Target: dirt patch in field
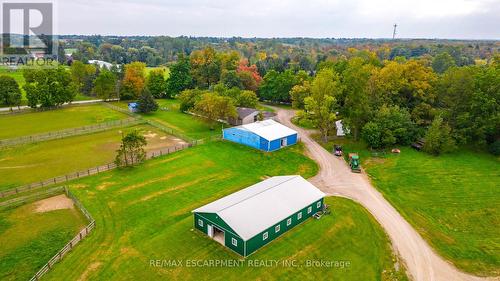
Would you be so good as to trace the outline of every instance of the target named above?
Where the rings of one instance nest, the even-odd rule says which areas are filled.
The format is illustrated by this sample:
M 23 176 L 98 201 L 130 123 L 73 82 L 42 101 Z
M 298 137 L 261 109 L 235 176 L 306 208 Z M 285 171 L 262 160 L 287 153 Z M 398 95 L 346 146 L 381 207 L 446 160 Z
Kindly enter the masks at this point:
M 78 280 L 81 281 L 88 280 L 88 275 L 92 272 L 97 270 L 102 264 L 101 262 L 93 262 L 93 263 L 89 265 L 89 266 L 82 274 Z
M 112 186 L 116 184 L 116 182 L 104 182 L 102 183 L 95 188 L 98 190 L 103 190 L 110 186 Z
M 60 195 L 41 200 L 35 203 L 36 206 L 35 211 L 39 213 L 46 212 L 63 209 L 73 209 L 73 201 L 67 197 L 63 194 Z

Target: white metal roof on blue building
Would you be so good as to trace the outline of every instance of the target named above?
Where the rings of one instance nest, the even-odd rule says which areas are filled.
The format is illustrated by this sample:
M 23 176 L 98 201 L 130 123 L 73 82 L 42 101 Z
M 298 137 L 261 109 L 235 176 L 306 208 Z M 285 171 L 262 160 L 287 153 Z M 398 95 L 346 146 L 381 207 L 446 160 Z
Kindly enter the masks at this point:
M 215 213 L 223 220 L 239 235 L 245 240 L 249 240 L 251 238 L 295 213 L 325 196 L 320 190 L 300 176 L 281 176 L 273 177 L 201 207 L 193 211 L 199 213 Z
M 260 121 L 240 126 L 236 127 L 237 128 L 252 132 L 256 134 L 269 141 L 270 141 L 286 137 L 292 135 L 297 134 L 296 131 L 277 122 L 271 119 L 268 120 Z

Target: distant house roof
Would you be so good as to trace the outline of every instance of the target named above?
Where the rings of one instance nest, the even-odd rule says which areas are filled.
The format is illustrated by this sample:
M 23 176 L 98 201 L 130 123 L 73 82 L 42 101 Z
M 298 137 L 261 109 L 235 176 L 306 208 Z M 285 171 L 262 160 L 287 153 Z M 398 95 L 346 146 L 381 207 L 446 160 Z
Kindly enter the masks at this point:
M 113 65 L 111 63 L 99 60 L 89 60 L 88 63 L 91 64 L 96 64 L 101 68 L 105 67 L 110 70 Z
M 193 212 L 200 213 L 215 213 L 235 231 L 240 236 L 246 241 L 263 231 L 325 196 L 320 190 L 300 176 L 295 175 L 293 176 L 281 176 L 273 177 L 251 186 L 194 210 Z
M 236 128 L 238 128 L 252 132 L 256 134 L 269 141 L 270 141 L 286 137 L 292 135 L 297 134 L 297 132 L 271 119 L 268 120 L 260 121 L 249 124 L 243 125 Z
M 251 108 L 238 107 L 237 109 L 238 117 L 242 119 L 252 114 L 260 112 L 258 110 Z

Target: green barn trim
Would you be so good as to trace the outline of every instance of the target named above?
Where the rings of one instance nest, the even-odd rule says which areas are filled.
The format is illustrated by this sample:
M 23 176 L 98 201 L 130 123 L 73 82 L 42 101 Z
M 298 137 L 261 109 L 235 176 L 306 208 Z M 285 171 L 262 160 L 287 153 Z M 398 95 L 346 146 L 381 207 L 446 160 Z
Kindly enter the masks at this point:
M 300 176 L 282 176 L 271 178 L 225 197 L 194 210 L 194 227 L 231 250 L 244 257 L 248 256 L 306 220 L 323 209 L 324 204 L 323 200 L 325 195 L 315 187 Z M 267 238 L 263 239 L 264 233 L 267 233 Z

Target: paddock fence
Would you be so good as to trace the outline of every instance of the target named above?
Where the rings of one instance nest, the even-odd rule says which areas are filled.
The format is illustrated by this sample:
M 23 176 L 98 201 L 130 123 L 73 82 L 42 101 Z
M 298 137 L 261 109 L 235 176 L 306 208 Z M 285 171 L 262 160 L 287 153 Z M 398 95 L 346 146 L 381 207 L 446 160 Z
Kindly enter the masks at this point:
M 61 249 L 29 280 L 31 281 L 38 281 L 45 274 L 58 262 L 69 252 L 92 231 L 95 227 L 95 220 L 91 215 L 76 197 L 65 187 L 63 187 L 63 191 L 66 195 L 66 196 L 72 200 L 75 206 L 79 209 L 89 222 L 82 230 Z
M 46 133 L 7 139 L 0 140 L 0 148 L 4 147 L 17 145 L 31 143 L 39 142 L 76 136 L 100 132 L 109 130 L 114 128 L 118 128 L 128 126 L 136 125 L 145 123 L 145 121 L 140 119 L 134 118 L 128 118 L 126 119 L 116 120 L 98 124 L 85 126 L 76 128 L 50 132 Z
M 53 185 L 67 182 L 72 180 L 97 174 L 111 170 L 117 168 L 117 165 L 114 163 L 109 163 L 107 164 L 91 168 L 73 173 L 61 176 L 56 177 L 46 180 L 25 185 L 14 188 L 8 189 L 0 192 L 0 198 L 4 198 L 10 196 L 33 190 L 34 190 Z M 214 136 L 209 138 L 198 140 L 191 142 L 168 147 L 152 151 L 146 152 L 146 159 L 150 159 L 177 152 L 197 145 L 216 140 L 220 139 L 220 136 Z

